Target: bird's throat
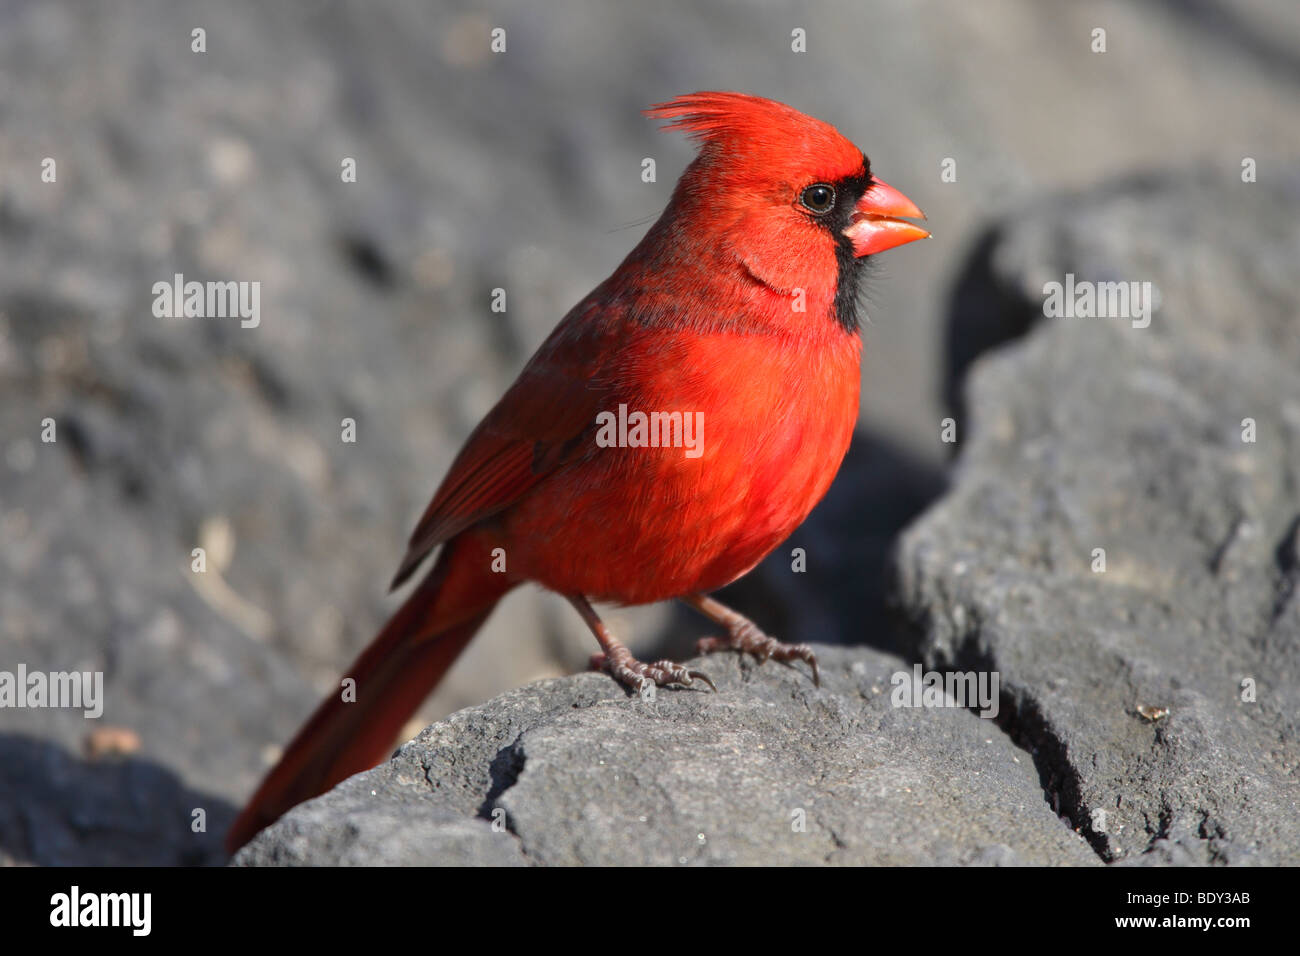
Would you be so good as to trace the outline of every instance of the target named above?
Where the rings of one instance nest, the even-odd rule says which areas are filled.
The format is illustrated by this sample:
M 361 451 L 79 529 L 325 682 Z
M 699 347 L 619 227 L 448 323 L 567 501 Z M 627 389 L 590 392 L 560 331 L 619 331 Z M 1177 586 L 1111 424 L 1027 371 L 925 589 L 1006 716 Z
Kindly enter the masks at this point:
M 835 319 L 838 325 L 849 333 L 858 333 L 860 329 L 859 309 L 862 287 L 869 260 L 855 256 L 850 241 L 838 242 L 836 248 L 837 275 L 834 305 Z

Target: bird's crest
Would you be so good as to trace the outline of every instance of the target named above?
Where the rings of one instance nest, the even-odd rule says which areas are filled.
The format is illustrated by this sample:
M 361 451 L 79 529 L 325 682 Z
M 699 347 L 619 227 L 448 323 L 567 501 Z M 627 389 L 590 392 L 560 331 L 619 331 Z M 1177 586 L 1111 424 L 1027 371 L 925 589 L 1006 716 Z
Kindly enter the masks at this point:
M 777 101 L 738 92 L 697 92 L 652 106 L 644 112 L 650 117 L 669 121 L 664 129 L 683 131 L 707 150 L 715 150 L 718 155 L 753 164 L 770 171 L 789 170 L 793 173 L 834 178 L 851 174 L 863 166 L 863 153 L 831 125 Z

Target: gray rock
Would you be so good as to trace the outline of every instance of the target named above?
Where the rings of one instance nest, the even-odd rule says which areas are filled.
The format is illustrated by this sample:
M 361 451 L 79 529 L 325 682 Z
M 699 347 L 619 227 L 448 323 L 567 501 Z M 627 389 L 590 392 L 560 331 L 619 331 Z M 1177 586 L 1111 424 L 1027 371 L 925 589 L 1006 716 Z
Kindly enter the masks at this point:
M 967 385 L 962 447 L 951 492 L 902 536 L 897 565 L 901 604 L 921 630 L 919 652 L 928 665 L 992 668 L 1000 672 L 1007 704 L 1003 725 L 1034 754 L 1051 800 L 1109 861 L 1178 863 L 1300 863 L 1300 561 L 1300 297 L 1294 279 L 1300 256 L 1300 195 L 1208 171 L 1138 180 L 1040 204 L 1000 227 L 985 254 L 987 282 L 1021 314 L 1040 317 L 1024 341 L 975 361 Z M 1155 282 L 1162 300 L 1148 329 L 1116 318 L 1043 318 L 1044 282 L 1062 281 L 1068 271 L 1081 281 L 1135 280 Z M 1243 441 L 1245 418 L 1255 421 L 1256 441 Z M 1104 549 L 1105 571 L 1095 570 L 1094 549 Z
M 826 864 L 1097 864 L 1097 856 L 1046 806 L 1032 761 L 990 722 L 958 708 L 924 710 L 892 707 L 890 677 L 904 667 L 897 659 L 874 651 L 820 648 L 824 686 L 816 689 L 805 671 L 721 655 L 698 662 L 717 680 L 720 692 L 660 689 L 652 702 L 625 693 L 604 675 L 588 674 L 532 684 L 433 725 L 399 750 L 393 760 L 290 812 L 236 855 L 235 864 L 529 863 L 539 865 Z
M 218 865 L 227 860 L 220 839 L 237 809 L 231 805 L 185 787 L 174 771 L 137 756 L 101 757 L 95 760 L 78 758 L 56 745 L 18 735 L 0 734 L 0 835 L 0 866 L 37 863 L 50 866 L 119 866 L 125 861 L 147 866 Z M 21 845 L 13 839 L 21 834 Z
M 520 844 L 482 820 L 450 811 L 423 792 L 389 783 L 367 785 L 378 770 L 351 779 L 327 795 L 301 805 L 275 826 L 273 831 L 243 849 L 232 863 L 239 866 L 436 866 L 441 865 L 524 866 L 527 862 Z

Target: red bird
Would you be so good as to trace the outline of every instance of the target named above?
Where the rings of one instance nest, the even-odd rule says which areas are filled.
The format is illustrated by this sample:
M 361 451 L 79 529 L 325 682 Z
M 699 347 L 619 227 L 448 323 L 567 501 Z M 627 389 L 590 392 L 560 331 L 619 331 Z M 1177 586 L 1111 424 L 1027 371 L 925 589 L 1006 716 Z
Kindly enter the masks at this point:
M 766 659 L 807 661 L 817 680 L 816 659 L 809 646 L 782 644 L 707 595 L 742 576 L 792 533 L 827 491 L 849 446 L 858 412 L 861 343 L 856 306 L 865 257 L 929 235 L 901 217 L 924 218 L 912 201 L 873 176 L 867 157 L 831 126 L 772 100 L 730 92 L 701 92 L 652 107 L 646 113 L 690 134 L 700 146 L 661 217 L 612 275 L 567 314 L 467 441 L 418 524 L 392 586 L 401 585 L 441 545 L 432 569 L 347 673 L 356 683 L 356 701 L 327 697 L 289 746 L 227 835 L 232 852 L 292 807 L 385 758 L 402 727 L 508 591 L 528 581 L 567 596 L 590 627 L 603 651 L 592 660 L 625 686 L 712 683 L 705 675 L 669 661 L 643 664 L 602 624 L 591 601 L 634 605 L 679 598 L 725 629 L 726 637 L 701 640 L 700 652 L 731 648 Z

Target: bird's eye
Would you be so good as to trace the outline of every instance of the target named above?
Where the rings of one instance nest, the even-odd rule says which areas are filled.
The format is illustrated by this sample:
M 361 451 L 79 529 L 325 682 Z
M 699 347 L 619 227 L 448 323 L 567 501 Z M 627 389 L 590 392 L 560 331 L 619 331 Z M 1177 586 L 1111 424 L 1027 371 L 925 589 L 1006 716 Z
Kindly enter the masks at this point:
M 804 189 L 799 199 L 804 207 L 817 214 L 823 214 L 827 212 L 833 207 L 835 200 L 835 191 L 832 186 L 825 184 L 814 184 Z

